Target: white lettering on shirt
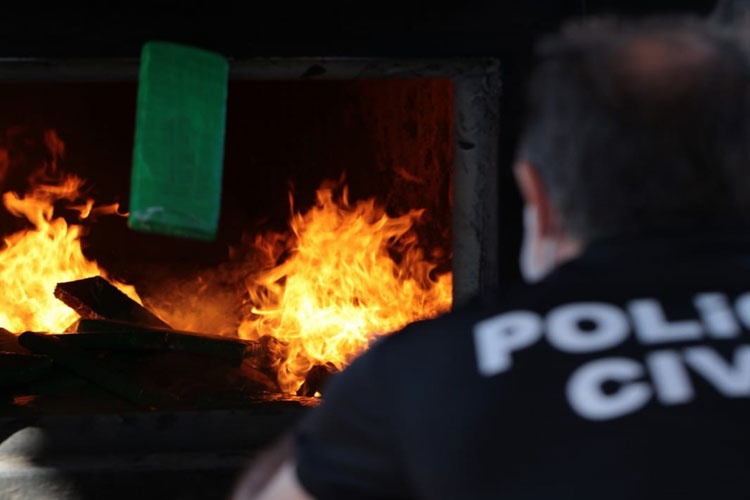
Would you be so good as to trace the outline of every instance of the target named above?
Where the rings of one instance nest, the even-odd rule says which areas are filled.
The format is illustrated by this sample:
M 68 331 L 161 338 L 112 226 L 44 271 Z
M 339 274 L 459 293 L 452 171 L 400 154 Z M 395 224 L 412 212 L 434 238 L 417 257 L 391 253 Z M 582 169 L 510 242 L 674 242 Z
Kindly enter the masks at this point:
M 742 323 L 744 327 L 750 329 L 750 292 L 740 295 L 735 301 L 735 311 L 738 317 Z
M 686 364 L 708 381 L 720 392 L 727 397 L 750 397 L 750 346 L 737 347 L 731 364 L 722 357 L 714 350 L 708 347 L 693 347 L 685 350 L 685 358 Z
M 496 316 L 480 322 L 474 326 L 473 333 L 479 373 L 484 376 L 493 376 L 508 370 L 512 365 L 511 353 L 520 349 L 526 348 L 540 339 L 542 332 L 542 320 L 538 314 L 528 311 L 515 311 Z
M 727 297 L 723 294 L 719 293 L 702 293 L 696 295 L 693 301 L 695 307 L 699 314 L 709 336 L 716 338 L 733 338 L 738 336 L 740 332 L 740 326 L 735 318 Z
M 693 399 L 694 392 L 690 378 L 678 352 L 668 350 L 652 351 L 646 357 L 646 363 L 649 369 L 657 398 L 663 405 L 671 405 L 687 403 Z
M 587 363 L 577 369 L 570 378 L 567 384 L 566 393 L 570 405 L 579 415 L 590 420 L 609 420 L 633 412 L 645 405 L 652 396 L 652 391 L 646 382 L 634 382 L 644 376 L 645 369 L 638 362 L 625 358 L 606 358 Z M 603 388 L 604 382 L 614 382 L 622 384 L 617 390 L 609 394 L 604 392 Z
M 620 308 L 606 303 L 575 303 L 561 306 L 554 309 L 547 314 L 547 339 L 553 346 L 562 351 L 572 353 L 584 353 L 602 350 L 616 346 L 626 339 L 630 330 L 627 318 Z M 591 328 L 583 329 L 584 322 L 590 323 Z
M 643 344 L 652 344 L 696 340 L 700 339 L 702 335 L 702 328 L 700 323 L 694 320 L 674 321 L 668 321 L 660 303 L 654 299 L 640 299 L 629 302 L 628 308 L 634 324 L 635 333 Z
M 588 354 L 610 349 L 629 341 L 630 352 L 642 352 L 642 361 L 625 357 L 612 357 L 590 360 L 573 371 L 566 384 L 565 392 L 571 408 L 582 418 L 599 421 L 621 417 L 640 409 L 652 402 L 667 406 L 687 404 L 698 397 L 694 380 L 702 379 L 723 396 L 735 398 L 750 398 L 750 345 L 736 345 L 730 360 L 708 345 L 689 345 L 699 340 L 727 343 L 750 331 L 750 292 L 737 296 L 733 303 L 725 293 L 705 292 L 694 295 L 692 305 L 697 317 L 691 319 L 669 320 L 661 304 L 653 297 L 628 301 L 626 310 L 605 302 L 582 302 L 559 305 L 543 315 L 530 311 L 511 311 L 477 322 L 473 332 L 479 374 L 488 377 L 498 375 L 512 368 L 514 354 L 535 344 L 544 336 L 551 347 L 569 354 Z M 648 351 L 649 346 L 661 343 L 689 343 L 680 349 L 663 349 Z

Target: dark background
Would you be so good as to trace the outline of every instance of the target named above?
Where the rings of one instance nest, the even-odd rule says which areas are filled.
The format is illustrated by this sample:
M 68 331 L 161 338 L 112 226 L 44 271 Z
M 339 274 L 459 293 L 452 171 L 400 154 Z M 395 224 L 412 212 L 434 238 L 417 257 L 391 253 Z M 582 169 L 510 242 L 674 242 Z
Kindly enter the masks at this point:
M 433 2 L 309 2 L 299 5 L 287 2 L 245 2 L 232 5 L 217 3 L 180 2 L 158 12 L 153 4 L 142 6 L 138 4 L 86 6 L 28 4 L 4 6 L 0 23 L 0 57 L 137 57 L 144 40 L 160 39 L 202 46 L 235 58 L 258 56 L 426 56 L 433 57 L 486 55 L 500 58 L 503 65 L 503 94 L 501 107 L 500 166 L 501 280 L 506 283 L 518 280 L 517 255 L 520 238 L 520 201 L 514 185 L 510 168 L 522 113 L 524 82 L 530 65 L 533 41 L 556 28 L 562 20 L 594 14 L 615 14 L 631 16 L 679 12 L 708 15 L 717 3 L 712 0 L 653 1 L 613 0 L 542 1 L 536 0 L 506 2 L 485 0 L 439 5 Z
M 142 5 L 130 2 L 119 5 L 78 6 L 67 3 L 28 3 L 4 4 L 0 25 L 0 56 L 137 56 L 143 41 L 158 38 L 199 45 L 236 57 L 259 55 L 436 55 L 506 55 L 522 53 L 529 40 L 558 26 L 562 19 L 579 17 L 583 15 L 609 13 L 635 16 L 654 13 L 689 12 L 704 15 L 712 10 L 716 0 L 620 0 L 504 1 L 492 0 L 444 2 L 385 1 L 312 2 L 298 3 L 280 1 L 223 3 L 219 2 L 188 2 Z

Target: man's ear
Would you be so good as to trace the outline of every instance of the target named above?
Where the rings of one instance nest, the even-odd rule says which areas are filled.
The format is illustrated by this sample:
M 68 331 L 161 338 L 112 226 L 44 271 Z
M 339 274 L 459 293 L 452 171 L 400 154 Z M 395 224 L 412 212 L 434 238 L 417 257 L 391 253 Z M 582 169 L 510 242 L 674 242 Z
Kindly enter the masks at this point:
M 559 221 L 557 213 L 552 205 L 545 186 L 536 168 L 529 161 L 521 160 L 516 163 L 514 170 L 517 182 L 523 198 L 526 204 L 536 209 L 537 219 L 537 226 L 540 236 L 556 236 L 559 232 Z

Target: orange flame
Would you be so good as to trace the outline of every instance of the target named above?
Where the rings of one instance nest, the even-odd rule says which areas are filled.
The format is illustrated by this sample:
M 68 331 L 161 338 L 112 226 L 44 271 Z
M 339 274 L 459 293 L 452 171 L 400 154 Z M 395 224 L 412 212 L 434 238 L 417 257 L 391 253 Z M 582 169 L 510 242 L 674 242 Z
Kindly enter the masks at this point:
M 346 186 L 340 197 L 335 195 L 336 185 L 327 182 L 318 190 L 316 204 L 305 213 L 293 213 L 288 234 L 272 233 L 256 238 L 254 246 L 268 262 L 265 268 L 248 282 L 245 290 L 251 311 L 238 321 L 237 336 L 254 340 L 267 335 L 282 341 L 276 366 L 279 385 L 285 392 L 294 393 L 302 385 L 308 372 L 317 365 L 327 365 L 342 369 L 367 348 L 375 338 L 400 329 L 411 322 L 436 316 L 449 310 L 452 300 L 452 274 L 436 272 L 436 264 L 424 256 L 413 229 L 424 210 L 412 210 L 398 217 L 390 217 L 373 199 L 349 203 Z M 8 191 L 1 199 L 10 214 L 27 219 L 32 227 L 7 236 L 0 251 L 0 326 L 16 333 L 28 330 L 60 332 L 77 319 L 77 314 L 55 298 L 53 292 L 57 283 L 106 274 L 96 263 L 83 255 L 81 245 L 82 227 L 55 216 L 55 203 L 65 200 L 65 209 L 77 211 L 80 219 L 107 214 L 117 214 L 117 205 L 95 206 L 94 201 L 82 197 L 84 181 L 78 177 L 57 173 L 57 163 L 64 153 L 64 145 L 54 132 L 45 134 L 45 142 L 53 160 L 31 176 L 32 187 L 24 196 Z M 176 313 L 184 321 L 193 317 L 195 308 L 177 306 Z M 203 301 L 198 316 L 217 326 Z M 119 288 L 140 303 L 134 289 L 109 279 Z M 215 290 L 210 280 L 197 282 L 199 292 Z M 0 154 L 0 167 L 7 168 L 7 155 Z M 237 323 L 232 323 L 225 333 L 234 335 Z M 224 273 L 217 269 L 218 282 Z
M 61 200 L 73 201 L 80 198 L 84 181 L 73 175 L 61 175 L 56 173 L 58 160 L 64 152 L 64 146 L 55 133 L 50 131 L 45 134 L 45 143 L 53 158 L 52 162 L 36 172 L 31 177 L 32 186 L 29 192 L 22 196 L 14 192 L 4 192 L 2 199 L 4 206 L 13 215 L 26 218 L 34 228 L 22 230 L 3 238 L 4 246 L 0 251 L 0 327 L 17 333 L 29 330 L 52 332 L 61 332 L 79 317 L 76 313 L 53 296 L 56 283 L 98 276 L 106 276 L 105 271 L 98 267 L 95 261 L 88 260 L 83 254 L 80 240 L 83 233 L 83 226 L 69 225 L 63 217 L 54 217 L 54 203 Z M 133 287 L 109 280 L 133 299 L 140 301 Z M 92 210 L 94 201 L 87 201 L 84 206 L 88 207 L 86 217 Z M 112 211 L 110 206 L 104 211 Z
M 340 370 L 367 348 L 374 338 L 400 329 L 411 322 L 436 316 L 449 310 L 452 302 L 452 274 L 446 273 L 431 277 L 436 265 L 425 258 L 412 227 L 422 214 L 422 210 L 413 210 L 399 217 L 390 217 L 372 199 L 349 204 L 346 186 L 340 199 L 335 198 L 332 186 L 326 184 L 317 191 L 317 204 L 305 213 L 294 213 L 290 222 L 293 237 L 274 234 L 256 239 L 256 245 L 273 262 L 277 262 L 282 251 L 289 254 L 287 259 L 255 277 L 248 285 L 249 299 L 255 306 L 239 327 L 239 337 L 251 339 L 269 335 L 285 342 L 288 350 L 278 366 L 278 380 L 284 392 L 295 392 L 305 380 L 305 375 L 317 364 L 331 364 Z

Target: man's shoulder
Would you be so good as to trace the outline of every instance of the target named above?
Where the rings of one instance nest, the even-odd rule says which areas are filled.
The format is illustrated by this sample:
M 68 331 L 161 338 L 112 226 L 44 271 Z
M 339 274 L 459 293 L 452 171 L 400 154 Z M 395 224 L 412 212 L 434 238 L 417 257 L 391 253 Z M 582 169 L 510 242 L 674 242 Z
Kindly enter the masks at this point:
M 484 294 L 438 318 L 410 324 L 400 331 L 383 337 L 362 357 L 361 365 L 367 365 L 367 373 L 376 374 L 384 384 L 407 386 L 399 375 L 391 381 L 389 373 L 418 373 L 420 381 L 440 376 L 450 367 L 454 372 L 476 374 L 477 357 L 476 330 L 491 320 L 494 325 L 511 323 L 515 326 L 532 325 L 536 329 L 544 329 L 551 318 L 576 318 L 582 314 L 619 318 L 619 323 L 631 322 L 631 306 L 636 305 L 637 312 L 646 309 L 667 318 L 685 319 L 695 317 L 707 303 L 736 303 L 744 315 L 745 296 L 750 309 L 750 243 L 732 245 L 719 241 L 699 239 L 659 245 L 635 244 L 599 249 L 560 267 L 543 281 L 534 285 L 519 285 L 494 294 Z M 586 326 L 591 318 L 582 318 Z

